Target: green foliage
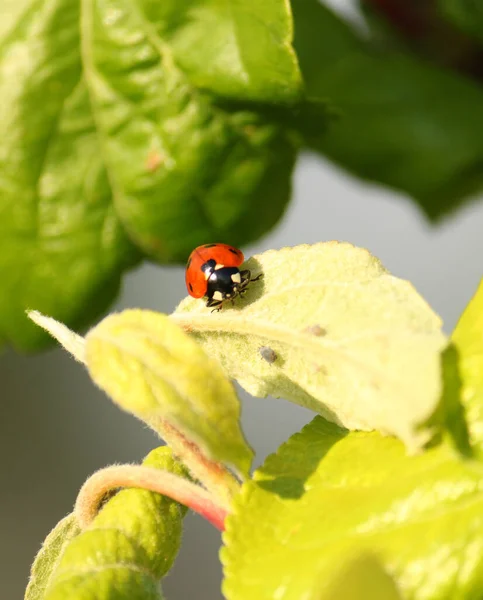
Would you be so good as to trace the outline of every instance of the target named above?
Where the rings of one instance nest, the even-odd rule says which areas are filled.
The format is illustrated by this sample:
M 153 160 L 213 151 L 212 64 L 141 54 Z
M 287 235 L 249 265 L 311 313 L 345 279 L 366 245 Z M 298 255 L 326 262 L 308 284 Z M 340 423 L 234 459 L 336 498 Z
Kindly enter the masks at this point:
M 289 199 L 291 174 L 297 153 L 291 130 L 256 107 L 220 108 L 215 93 L 240 101 L 295 107 L 302 98 L 302 85 L 295 54 L 291 45 L 292 21 L 288 3 L 281 0 L 243 2 L 233 11 L 223 11 L 214 3 L 199 2 L 163 4 L 128 0 L 119 3 L 105 0 L 21 2 L 4 2 L 0 7 L 0 132 L 3 140 L 0 158 L 0 227 L 1 241 L 0 342 L 9 341 L 22 349 L 33 349 L 45 343 L 44 334 L 25 319 L 24 309 L 35 308 L 78 327 L 84 326 L 106 308 L 118 291 L 121 274 L 145 253 L 164 262 L 185 260 L 193 247 L 202 242 L 223 239 L 239 245 L 260 236 L 276 223 Z M 218 49 L 230 40 L 229 57 Z M 219 38 L 204 35 L 208 25 Z M 205 45 L 192 45 L 203 34 Z M 270 27 L 264 23 L 270 13 Z
M 66 547 L 69 543 L 80 531 L 73 512 L 59 522 L 45 540 L 32 566 L 30 580 L 25 595 L 25 600 L 43 600 L 46 591 L 50 584 L 51 580 L 59 561 L 63 554 Z
M 185 511 L 175 502 L 158 494 L 138 489 L 125 489 L 118 493 L 106 503 L 90 526 L 70 540 L 62 539 L 62 548 L 58 547 L 62 535 L 71 537 L 69 525 L 59 524 L 47 541 L 49 556 L 45 556 L 47 549 L 42 551 L 33 567 L 34 574 L 42 566 L 46 583 L 38 590 L 34 590 L 32 584 L 27 592 L 26 600 L 84 600 L 91 597 L 97 600 L 120 599 L 158 600 L 162 598 L 158 583 L 171 567 L 180 545 L 182 521 Z M 186 470 L 173 458 L 169 447 L 153 449 L 142 464 L 184 476 Z M 66 524 L 72 523 L 71 517 L 67 517 Z
M 299 148 L 304 145 L 324 154 L 359 177 L 388 185 L 413 196 L 430 218 L 438 218 L 483 187 L 482 161 L 483 87 L 454 72 L 437 68 L 406 53 L 403 42 L 382 53 L 375 38 L 363 37 L 316 0 L 231 0 L 228 4 L 212 0 L 88 0 L 4 1 L 0 7 L 0 132 L 3 142 L 0 158 L 0 270 L 3 276 L 0 297 L 0 340 L 29 351 L 46 343 L 45 335 L 24 318 L 25 309 L 35 309 L 78 328 L 88 324 L 107 308 L 119 289 L 122 273 L 145 257 L 162 262 L 184 262 L 194 246 L 218 240 L 240 245 L 259 238 L 278 221 L 289 201 L 291 176 Z M 439 0 L 441 11 L 458 26 L 478 36 L 482 10 L 468 0 Z
M 368 251 L 333 242 L 266 252 L 246 263 L 254 275 L 263 271 L 264 278 L 250 285 L 246 297 L 215 315 L 200 300 L 186 299 L 171 317 L 137 309 L 108 317 L 82 339 L 59 323 L 36 314 L 34 318 L 85 363 L 93 379 L 123 408 L 139 417 L 164 435 L 166 423 L 178 429 L 190 445 L 217 462 L 213 471 L 222 473 L 213 490 L 205 470 L 198 479 L 207 488 L 199 498 L 227 518 L 222 558 L 225 568 L 224 592 L 227 600 L 363 598 L 430 600 L 478 598 L 482 590 L 483 540 L 483 470 L 481 462 L 483 339 L 483 284 L 465 311 L 448 345 L 437 317 L 408 283 L 391 276 Z M 46 569 L 45 549 L 33 569 L 32 600 L 61 598 L 82 583 L 86 593 L 102 585 L 106 598 L 158 598 L 154 583 L 167 569 L 160 557 L 174 557 L 174 550 L 162 550 L 160 538 L 152 538 L 152 522 L 138 524 L 145 498 L 168 501 L 146 491 L 125 490 L 110 501 L 90 527 L 63 549 L 56 537 L 51 552 L 54 574 Z M 238 401 L 219 364 L 200 348 L 219 359 L 226 372 L 254 392 L 277 394 L 315 409 L 353 429 L 379 429 L 371 432 L 352 431 L 318 417 L 281 447 L 234 495 L 222 466 L 229 463 L 246 476 L 252 456 L 240 430 Z M 114 569 L 97 569 L 92 579 L 80 575 L 94 560 L 86 549 L 96 546 L 96 560 L 104 561 Z M 179 542 L 176 520 L 173 531 L 167 525 L 163 538 Z M 260 355 L 260 347 L 268 345 L 274 353 L 269 362 Z M 414 453 L 408 453 L 401 441 L 380 433 L 397 434 Z M 430 446 L 418 447 L 437 429 Z M 116 523 L 123 512 L 124 523 L 120 533 Z M 198 340 L 200 345 L 179 329 L 180 325 Z M 137 498 L 141 506 L 129 516 Z M 141 538 L 144 553 L 136 552 Z
M 200 301 L 190 298 L 183 300 L 172 318 L 188 330 L 210 355 L 217 357 L 230 377 L 236 379 L 251 395 L 283 397 L 307 407 L 351 429 L 374 429 L 399 436 L 412 451 L 427 441 L 431 431 L 423 427 L 436 410 L 441 396 L 441 352 L 446 344 L 440 320 L 409 283 L 390 275 L 379 262 L 365 250 L 346 244 L 329 242 L 265 252 L 250 259 L 247 264 L 254 274 L 263 273 L 263 279 L 251 285 L 245 298 L 237 300 L 234 310 L 228 307 L 216 315 Z M 276 361 L 269 365 L 259 354 L 260 346 L 269 346 L 277 355 Z
M 149 311 L 131 310 L 107 318 L 87 334 L 85 347 L 86 365 L 94 381 L 111 396 L 118 405 L 147 423 L 162 435 L 164 421 L 177 428 L 185 437 L 199 446 L 205 455 L 214 460 L 231 466 L 244 476 L 248 476 L 253 454 L 243 437 L 239 422 L 240 407 L 234 388 L 224 375 L 219 364 L 205 354 L 201 347 L 192 340 L 165 315 Z
M 295 45 L 309 96 L 325 98 L 339 110 L 340 117 L 313 147 L 359 177 L 388 185 L 411 195 L 430 218 L 437 218 L 446 213 L 470 195 L 483 190 L 483 137 L 479 134 L 483 128 L 483 88 L 457 74 L 434 67 L 408 55 L 380 51 L 355 33 L 352 29 L 316 0 L 293 0 L 295 24 Z
M 396 600 L 402 599 L 393 580 L 383 568 L 379 560 L 370 555 L 361 555 L 345 564 L 336 574 L 321 584 L 322 593 L 317 596 L 317 600 L 332 600 L 340 598 L 346 600 Z
M 373 9 L 383 27 L 386 46 L 370 30 L 362 35 L 316 0 L 187 0 L 47 0 L 5 0 L 0 6 L 0 230 L 1 239 L 0 340 L 30 350 L 45 343 L 42 332 L 25 319 L 24 309 L 36 309 L 77 327 L 85 326 L 109 305 L 119 287 L 122 273 L 145 257 L 164 262 L 182 262 L 197 244 L 222 240 L 239 246 L 260 236 L 277 222 L 289 199 L 291 174 L 301 145 L 321 153 L 354 174 L 410 194 L 432 220 L 440 217 L 483 188 L 483 84 L 474 57 L 481 55 L 483 8 L 469 0 L 438 0 L 425 18 L 428 32 L 442 15 L 462 47 L 441 56 L 426 32 L 413 44 L 395 14 Z M 265 276 L 217 315 L 199 300 L 185 299 L 172 317 L 136 310 L 106 318 L 84 338 L 35 312 L 33 318 L 63 342 L 118 405 L 149 424 L 173 445 L 153 452 L 144 463 L 185 477 L 186 471 L 170 454 L 175 451 L 200 483 L 185 496 L 219 527 L 230 509 L 222 555 L 226 574 L 224 589 L 228 600 L 317 600 L 367 598 L 425 600 L 481 598 L 483 586 L 483 467 L 483 282 L 448 343 L 439 319 L 409 284 L 392 276 L 367 252 L 347 244 L 328 243 L 269 252 L 248 260 L 247 269 Z M 180 544 L 182 509 L 176 502 L 147 490 L 126 488 L 107 501 L 91 525 L 83 532 L 69 515 L 49 535 L 34 564 L 25 600 L 160 599 L 159 579 L 169 570 Z M 285 444 L 242 487 L 229 468 L 248 479 L 253 455 L 241 432 L 239 402 L 227 375 L 255 395 L 284 397 L 320 413 L 311 424 Z M 267 345 L 269 361 L 259 353 Z M 328 105 L 338 117 L 329 119 Z
M 318 418 L 284 444 L 276 455 L 269 457 L 264 465 L 244 487 L 228 520 L 222 557 L 225 567 L 224 592 L 228 600 L 276 598 L 280 600 L 319 599 L 321 585 L 357 552 L 375 553 L 395 580 L 406 599 L 450 599 L 479 597 L 482 588 L 483 542 L 481 532 L 483 505 L 483 471 L 480 464 L 464 462 L 446 445 L 440 445 L 418 456 L 408 457 L 401 443 L 376 433 L 349 432 Z
M 255 113 L 241 112 L 232 114 L 214 107 L 209 97 L 200 95 L 174 63 L 171 50 L 133 6 L 132 0 L 85 0 L 83 11 L 83 52 L 86 74 L 109 170 L 116 192 L 114 201 L 117 211 L 130 235 L 144 251 L 161 260 L 185 260 L 197 242 L 225 238 L 236 244 L 257 237 L 277 220 L 288 199 L 289 181 L 295 158 L 295 147 L 279 126 L 262 121 Z M 260 214 L 260 202 L 265 203 L 266 209 Z M 117 18 L 109 19 L 114 10 Z
M 160 2 L 156 0 L 141 0 L 140 5 L 149 22 L 153 24 L 159 37 L 172 48 L 175 60 L 195 86 L 223 97 L 270 103 L 292 103 L 302 98 L 302 80 L 294 50 L 291 44 L 293 35 L 292 17 L 289 3 L 276 0 L 266 0 L 262 3 L 255 0 L 232 0 L 228 5 L 215 0 L 186 0 L 182 2 L 171 0 Z
M 437 0 L 437 4 L 442 12 L 449 20 L 463 31 L 472 35 L 480 41 L 483 41 L 483 4 L 477 0 Z
M 466 309 L 456 327 L 452 337 L 457 356 L 458 374 L 461 380 L 461 387 L 460 391 L 461 401 L 465 409 L 469 426 L 471 443 L 481 459 L 483 451 L 483 326 L 483 279 L 478 290 Z
M 118 288 L 121 271 L 134 261 L 136 254 L 127 239 L 112 208 L 110 190 L 99 152 L 98 140 L 82 79 L 78 40 L 79 7 L 75 2 L 56 0 L 48 3 L 19 2 L 14 11 L 10 3 L 0 3 L 0 21 L 6 27 L 0 31 L 0 136 L 3 142 L 0 157 L 0 237 L 2 241 L 0 256 L 1 287 L 0 296 L 0 340 L 9 340 L 22 348 L 34 347 L 44 339 L 43 333 L 25 318 L 25 308 L 34 307 L 78 325 L 87 323 L 110 303 Z
M 396 588 L 384 572 L 390 573 L 403 597 L 412 600 L 461 599 L 480 598 L 482 589 L 483 539 L 481 532 L 483 508 L 483 470 L 480 460 L 466 460 L 445 440 L 417 456 L 408 456 L 399 441 L 375 433 L 349 432 L 318 417 L 272 455 L 243 487 L 227 523 L 222 558 L 225 568 L 224 592 L 228 600 L 268 598 L 288 599 L 353 598 L 398 597 Z M 481 374 L 483 355 L 483 283 L 461 318 L 452 337 L 452 344 L 444 353 L 445 400 L 441 405 L 447 423 L 458 442 L 464 441 L 466 427 L 460 400 L 465 408 L 471 442 L 480 458 L 481 448 L 483 389 Z M 380 563 L 360 566 L 358 581 L 354 565 L 375 556 Z M 364 585 L 373 585 L 365 593 Z

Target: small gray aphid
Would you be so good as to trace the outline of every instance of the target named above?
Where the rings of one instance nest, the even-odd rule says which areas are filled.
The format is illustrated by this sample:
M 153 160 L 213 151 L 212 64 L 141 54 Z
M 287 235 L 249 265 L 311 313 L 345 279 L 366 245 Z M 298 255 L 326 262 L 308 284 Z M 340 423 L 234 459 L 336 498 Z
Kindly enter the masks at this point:
M 277 358 L 277 355 L 273 349 L 268 346 L 260 346 L 259 349 L 260 354 L 264 360 L 271 364 L 275 362 Z

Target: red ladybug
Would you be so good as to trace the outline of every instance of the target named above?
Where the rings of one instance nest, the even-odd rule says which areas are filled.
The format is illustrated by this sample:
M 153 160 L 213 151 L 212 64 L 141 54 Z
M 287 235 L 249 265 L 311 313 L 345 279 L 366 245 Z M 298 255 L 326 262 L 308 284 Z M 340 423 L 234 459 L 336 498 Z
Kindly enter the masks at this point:
M 220 310 L 224 302 L 228 300 L 233 300 L 236 296 L 241 295 L 245 292 L 249 283 L 258 280 L 261 275 L 251 280 L 251 273 L 248 269 L 240 271 L 238 267 L 244 262 L 244 254 L 238 249 L 229 245 L 220 243 L 213 243 L 199 246 L 191 253 L 186 266 L 186 284 L 188 292 L 194 298 L 207 297 L 206 306 Z

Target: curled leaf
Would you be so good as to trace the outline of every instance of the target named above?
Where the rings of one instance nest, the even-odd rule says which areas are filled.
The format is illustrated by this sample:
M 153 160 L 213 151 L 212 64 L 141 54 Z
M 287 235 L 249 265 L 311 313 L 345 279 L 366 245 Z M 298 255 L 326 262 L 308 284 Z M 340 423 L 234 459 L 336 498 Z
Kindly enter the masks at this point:
M 187 335 L 167 316 L 147 310 L 127 310 L 122 313 L 109 316 L 87 334 L 85 352 L 87 366 L 94 381 L 111 396 L 120 407 L 146 422 L 163 436 L 166 422 L 169 429 L 173 427 L 190 442 L 194 442 L 209 459 L 232 466 L 240 473 L 246 476 L 250 468 L 253 453 L 243 437 L 239 422 L 240 406 L 233 386 L 227 379 L 217 361 L 209 358 L 200 346 Z
M 45 540 L 40 551 L 36 557 L 31 570 L 30 580 L 25 593 L 25 600 L 43 600 L 46 590 L 49 586 L 51 579 L 67 545 L 81 531 L 76 521 L 75 515 L 71 513 L 59 522 Z
M 45 596 L 44 600 L 80 600 L 93 597 L 99 600 L 115 599 L 138 600 L 158 600 L 162 598 L 159 581 L 171 567 L 180 545 L 183 510 L 177 503 L 159 494 L 140 489 L 124 489 L 107 502 L 89 528 L 80 533 L 65 549 Z M 167 446 L 154 449 L 144 461 L 144 465 L 166 470 L 179 475 L 186 474 L 184 469 L 172 456 L 171 451 Z
M 441 396 L 441 353 L 447 342 L 441 330 L 441 321 L 409 283 L 393 276 L 367 251 L 345 243 L 329 242 L 311 246 L 305 245 L 265 253 L 252 258 L 245 265 L 255 274 L 263 273 L 263 279 L 251 285 L 245 298 L 237 300 L 234 309 L 228 306 L 217 314 L 212 314 L 202 301 L 186 298 L 171 317 L 195 338 L 211 356 L 217 357 L 230 377 L 235 378 L 251 395 L 283 397 L 318 412 L 327 418 L 350 429 L 377 430 L 400 437 L 412 451 L 419 448 L 432 432 L 422 427 L 435 411 Z M 261 346 L 269 346 L 278 358 L 273 364 L 267 363 L 258 353 Z

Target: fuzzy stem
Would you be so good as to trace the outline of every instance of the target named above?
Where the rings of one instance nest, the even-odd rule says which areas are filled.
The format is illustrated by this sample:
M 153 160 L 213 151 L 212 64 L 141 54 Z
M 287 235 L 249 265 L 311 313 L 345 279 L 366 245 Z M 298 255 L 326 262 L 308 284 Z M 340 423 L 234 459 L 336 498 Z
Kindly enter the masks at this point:
M 205 518 L 220 531 L 224 531 L 224 521 L 228 513 L 225 508 L 216 503 L 212 495 L 201 487 L 176 475 L 162 470 L 140 465 L 119 465 L 102 469 L 93 474 L 84 484 L 78 494 L 74 510 L 76 517 L 81 528 L 86 528 L 96 516 L 103 498 L 111 490 L 123 487 L 135 487 L 162 494 L 190 508 Z
M 196 444 L 190 441 L 176 428 L 163 419 L 147 419 L 150 425 L 165 441 L 179 458 L 188 468 L 194 477 L 215 496 L 217 500 L 226 510 L 230 509 L 232 497 L 240 490 L 240 483 L 232 473 L 220 463 L 212 461 L 204 455 Z M 52 335 L 67 350 L 81 363 L 86 364 L 85 353 L 85 339 L 72 331 L 61 323 L 36 311 L 27 311 L 29 318 Z
M 187 466 L 192 476 L 200 482 L 216 499 L 219 504 L 223 506 L 226 510 L 230 510 L 232 498 L 240 491 L 240 483 L 231 472 L 220 463 L 212 461 L 205 456 L 197 445 L 189 440 L 176 428 L 163 419 L 157 419 L 155 425 L 155 429 L 172 449 L 174 454 L 178 457 L 181 462 Z

